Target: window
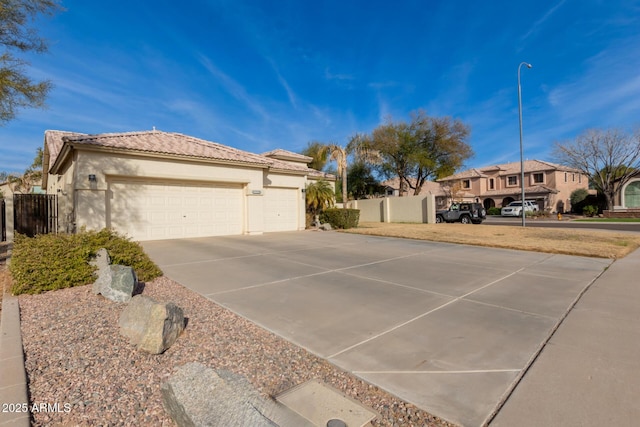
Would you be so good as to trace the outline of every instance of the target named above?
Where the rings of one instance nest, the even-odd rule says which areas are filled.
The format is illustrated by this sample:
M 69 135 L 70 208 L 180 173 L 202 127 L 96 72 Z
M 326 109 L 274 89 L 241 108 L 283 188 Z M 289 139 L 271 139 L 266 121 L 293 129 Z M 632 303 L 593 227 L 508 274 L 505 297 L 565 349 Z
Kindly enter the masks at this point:
M 583 175 L 579 174 L 578 177 L 578 182 L 581 183 L 581 176 Z
M 462 180 L 462 188 L 465 189 L 470 189 L 470 180 Z
M 544 183 L 544 174 L 542 173 L 533 173 L 533 183 L 536 184 L 540 184 Z
M 575 182 L 575 174 L 572 174 L 572 182 Z
M 518 184 L 518 180 L 516 175 L 512 175 L 514 176 L 508 176 L 507 179 L 507 185 L 510 186 L 515 186 Z
M 495 188 L 495 183 L 493 178 L 490 178 L 489 181 L 489 189 L 492 190 Z
M 564 182 L 567 182 L 567 176 L 568 176 L 566 172 L 564 174 Z

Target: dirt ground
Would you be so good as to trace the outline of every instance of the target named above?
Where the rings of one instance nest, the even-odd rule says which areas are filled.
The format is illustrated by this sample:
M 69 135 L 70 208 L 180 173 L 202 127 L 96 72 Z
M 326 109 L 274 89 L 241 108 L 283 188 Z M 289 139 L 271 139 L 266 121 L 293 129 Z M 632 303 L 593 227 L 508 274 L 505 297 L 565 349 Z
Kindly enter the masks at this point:
M 454 223 L 450 224 L 369 223 L 368 223 L 361 223 L 358 228 L 345 231 L 352 233 L 396 237 L 482 246 L 594 257 L 605 258 L 621 258 L 632 252 L 640 246 L 640 235 L 636 234 L 598 230 L 543 228 L 529 228 L 518 226 L 467 225 Z

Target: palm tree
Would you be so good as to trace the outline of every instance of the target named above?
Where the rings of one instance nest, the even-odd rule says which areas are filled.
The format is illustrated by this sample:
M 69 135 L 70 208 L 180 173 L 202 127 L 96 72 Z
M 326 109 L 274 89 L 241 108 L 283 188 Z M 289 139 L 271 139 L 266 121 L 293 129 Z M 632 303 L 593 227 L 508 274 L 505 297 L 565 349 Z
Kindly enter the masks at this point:
M 317 223 L 317 216 L 324 208 L 333 206 L 334 200 L 334 191 L 331 185 L 326 180 L 319 180 L 313 183 L 307 184 L 305 194 L 307 209 L 314 215 L 314 219 Z
M 337 169 L 338 174 L 341 176 L 342 186 L 342 194 L 343 208 L 346 208 L 347 196 L 347 150 L 343 147 L 334 143 L 330 143 L 325 146 L 325 150 L 329 153 L 329 160 L 333 160 L 336 161 Z
M 318 141 L 309 141 L 306 148 L 302 150 L 301 154 L 311 157 L 313 159 L 308 165 L 310 168 L 315 169 L 320 171 L 323 170 L 327 162 L 327 154 L 326 146 L 322 143 Z

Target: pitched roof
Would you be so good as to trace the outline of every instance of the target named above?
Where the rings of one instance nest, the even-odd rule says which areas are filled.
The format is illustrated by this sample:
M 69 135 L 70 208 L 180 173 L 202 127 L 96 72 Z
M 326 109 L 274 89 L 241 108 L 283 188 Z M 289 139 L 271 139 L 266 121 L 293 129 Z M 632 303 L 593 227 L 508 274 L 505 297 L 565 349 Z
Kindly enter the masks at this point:
M 154 130 L 150 131 L 117 133 L 91 134 L 47 130 L 45 134 L 45 143 L 49 152 L 49 172 L 53 168 L 65 145 L 119 149 L 142 153 L 175 155 L 197 159 L 208 159 L 267 168 L 287 172 L 306 174 L 311 176 L 332 179 L 333 175 L 323 173 L 310 168 L 305 164 L 297 164 L 237 149 L 224 145 L 177 133 Z M 296 154 L 282 150 L 273 150 L 276 152 Z
M 521 187 L 514 187 L 512 188 L 508 188 L 496 190 L 489 190 L 483 193 L 482 197 L 496 196 L 515 195 L 521 195 Z M 543 194 L 548 193 L 557 194 L 559 191 L 550 187 L 541 185 L 537 185 L 533 186 L 525 187 L 525 192 L 528 194 Z
M 63 137 L 67 136 L 71 136 L 84 135 L 84 134 L 72 132 L 65 131 L 51 130 L 46 130 L 45 133 L 45 150 L 48 151 L 49 159 L 48 165 L 51 166 L 54 164 L 62 148 L 63 144 Z
M 177 133 L 153 130 L 153 131 L 116 133 L 110 133 L 91 135 L 82 134 L 62 136 L 63 143 L 78 144 L 88 146 L 104 147 L 160 154 L 170 154 L 196 158 L 211 159 L 260 165 L 266 165 L 267 161 L 264 157 L 251 153 L 220 144 Z
M 311 162 L 314 158 L 301 154 L 282 149 L 276 149 L 262 154 L 262 156 L 283 160 L 295 161 L 298 162 L 307 163 Z
M 439 181 L 443 181 L 459 179 L 463 179 L 479 177 L 486 177 L 486 174 L 479 170 L 474 168 L 473 168 L 457 173 L 457 174 L 446 177 L 436 180 Z
M 439 179 L 438 181 L 443 181 L 479 177 L 486 177 L 489 172 L 498 172 L 499 175 L 509 175 L 516 174 L 521 172 L 521 166 L 520 162 L 511 162 L 508 163 L 493 165 L 477 169 L 469 169 L 450 176 Z M 561 165 L 539 160 L 527 160 L 523 162 L 524 164 L 524 172 L 527 173 L 541 171 L 554 170 L 576 172 L 576 173 L 580 171 Z
M 437 196 L 445 196 L 446 194 L 440 183 L 431 181 L 425 181 L 420 191 L 419 195 L 429 194 L 429 193 L 433 194 Z M 396 177 L 385 181 L 380 184 L 382 185 L 391 188 L 395 190 L 400 190 L 400 182 L 398 177 Z M 411 179 L 413 185 L 415 185 L 415 179 Z M 413 190 L 408 187 L 407 191 L 412 192 Z

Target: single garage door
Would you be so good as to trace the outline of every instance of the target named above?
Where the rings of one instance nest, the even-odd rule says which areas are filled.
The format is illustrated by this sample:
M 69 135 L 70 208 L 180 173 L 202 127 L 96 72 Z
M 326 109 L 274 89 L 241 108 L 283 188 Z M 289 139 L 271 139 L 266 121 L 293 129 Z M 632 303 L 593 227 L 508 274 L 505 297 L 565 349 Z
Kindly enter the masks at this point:
M 139 241 L 178 238 L 242 234 L 244 222 L 243 188 L 239 185 L 232 185 L 201 183 L 195 184 L 176 181 L 158 182 L 150 182 L 127 180 L 115 180 L 110 182 L 110 190 L 108 196 L 110 200 L 110 219 L 111 227 Z
M 293 231 L 298 229 L 299 219 L 299 213 L 301 198 L 301 192 L 296 188 L 265 188 L 265 232 L 284 231 Z

